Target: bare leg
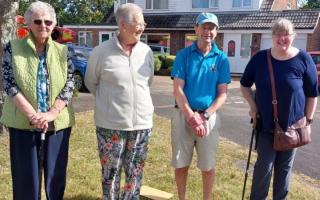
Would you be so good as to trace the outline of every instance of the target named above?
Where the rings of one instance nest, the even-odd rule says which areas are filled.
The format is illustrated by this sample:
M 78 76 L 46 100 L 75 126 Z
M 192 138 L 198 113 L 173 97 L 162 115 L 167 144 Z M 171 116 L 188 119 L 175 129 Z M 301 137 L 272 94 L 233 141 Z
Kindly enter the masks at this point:
M 213 169 L 209 171 L 202 171 L 203 188 L 203 200 L 209 200 L 213 199 L 211 197 L 212 194 L 211 193 L 213 186 L 214 182 L 215 170 Z
M 186 184 L 187 180 L 188 170 L 189 166 L 182 168 L 176 168 L 175 171 L 175 177 L 177 188 L 179 200 L 185 200 L 186 188 Z

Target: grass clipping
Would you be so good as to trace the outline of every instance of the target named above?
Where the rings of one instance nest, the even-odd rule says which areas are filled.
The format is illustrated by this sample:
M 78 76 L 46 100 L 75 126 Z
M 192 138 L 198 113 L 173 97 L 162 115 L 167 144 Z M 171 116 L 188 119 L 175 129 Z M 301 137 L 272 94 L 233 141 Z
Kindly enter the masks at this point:
M 64 200 L 96 200 L 101 199 L 102 194 L 100 180 L 101 169 L 98 157 L 95 130 L 92 111 L 91 112 L 78 113 L 76 117 L 76 125 L 73 129 L 70 141 L 67 187 L 65 193 Z M 173 200 L 178 199 L 173 174 L 174 170 L 170 165 L 171 154 L 170 129 L 170 120 L 155 115 L 153 132 L 149 142 L 148 156 L 145 169 L 143 184 L 148 186 L 174 194 Z M 213 192 L 213 199 L 232 200 L 237 200 L 241 199 L 248 149 L 220 137 L 217 159 L 215 184 Z M 320 200 L 320 181 L 312 179 L 301 174 L 294 173 L 292 179 L 288 199 L 299 200 Z M 12 191 L 10 170 L 8 134 L 0 136 L 0 200 L 7 200 L 12 199 Z M 196 159 L 195 157 L 189 171 L 187 190 L 187 198 L 191 200 L 198 200 L 202 199 L 202 186 L 201 175 L 194 162 Z M 246 198 L 248 200 L 251 186 L 252 171 L 252 167 L 256 158 L 255 152 L 253 154 L 247 183 Z M 272 199 L 272 191 L 270 191 L 268 199 Z

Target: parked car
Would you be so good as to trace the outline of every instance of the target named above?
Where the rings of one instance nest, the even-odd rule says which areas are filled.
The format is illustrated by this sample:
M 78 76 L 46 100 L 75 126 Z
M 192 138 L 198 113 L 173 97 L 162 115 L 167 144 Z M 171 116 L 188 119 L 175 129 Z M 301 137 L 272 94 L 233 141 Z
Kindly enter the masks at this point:
M 320 51 L 311 51 L 313 52 L 309 52 L 309 53 L 311 56 L 313 60 L 317 67 L 318 81 L 318 90 L 320 93 Z
M 168 54 L 170 53 L 170 49 L 166 46 L 161 45 L 157 44 L 150 44 L 149 42 L 148 46 L 149 45 L 154 54 Z
M 69 50 L 71 53 L 72 62 L 73 62 L 75 69 L 74 77 L 75 81 L 75 90 L 80 91 L 87 91 L 87 89 L 85 86 L 84 82 L 84 78 L 86 70 L 88 60 L 90 53 L 92 50 L 92 48 L 79 46 L 69 43 L 67 45 Z

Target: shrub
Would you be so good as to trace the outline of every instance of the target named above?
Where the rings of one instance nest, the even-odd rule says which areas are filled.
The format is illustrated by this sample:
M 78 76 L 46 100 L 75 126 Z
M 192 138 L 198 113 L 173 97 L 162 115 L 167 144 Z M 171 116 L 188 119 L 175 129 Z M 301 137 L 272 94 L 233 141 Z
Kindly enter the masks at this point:
M 154 71 L 155 73 L 159 72 L 160 69 L 162 65 L 162 61 L 160 60 L 159 56 L 154 56 Z
M 167 69 L 172 68 L 174 62 L 175 56 L 173 55 L 168 55 L 164 57 L 164 60 L 162 68 Z

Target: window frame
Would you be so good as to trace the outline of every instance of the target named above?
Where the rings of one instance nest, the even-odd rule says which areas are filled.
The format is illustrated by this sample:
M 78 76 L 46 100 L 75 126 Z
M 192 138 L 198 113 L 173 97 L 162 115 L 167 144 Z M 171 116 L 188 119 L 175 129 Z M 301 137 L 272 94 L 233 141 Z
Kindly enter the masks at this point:
M 252 7 L 252 0 L 248 0 L 250 1 L 250 5 L 244 5 L 244 2 L 247 0 L 233 0 L 232 3 L 232 8 L 248 8 Z M 240 3 L 240 5 L 239 6 L 235 6 L 234 3 L 235 1 L 239 1 Z
M 208 7 L 202 7 L 204 8 L 200 7 L 193 7 L 193 1 L 195 0 L 191 0 L 191 8 L 194 9 L 203 9 L 214 8 L 218 8 L 219 6 L 219 0 L 206 0 L 208 1 Z M 215 2 L 216 6 L 214 6 L 211 4 L 212 2 L 213 1 Z
M 102 42 L 102 36 L 104 35 L 108 35 L 109 36 L 109 40 L 108 38 L 109 41 L 113 36 L 114 38 L 115 32 L 111 31 L 100 31 L 99 34 L 99 43 L 100 45 L 103 41 L 104 42 L 103 40 Z M 106 41 L 108 40 L 104 40 Z
M 120 5 L 128 3 L 134 3 L 134 0 L 119 0 L 119 3 Z M 123 4 L 122 1 L 125 1 Z
M 169 9 L 169 0 L 164 0 L 167 1 L 167 7 L 165 8 L 154 8 L 154 0 L 146 0 L 144 1 L 145 3 L 145 9 L 148 10 L 165 10 Z M 151 7 L 149 8 L 147 8 L 147 1 L 150 1 Z
M 252 38 L 252 34 L 248 33 L 243 33 L 242 35 L 241 33 L 240 44 L 240 52 L 239 56 L 242 58 L 250 58 L 251 56 L 251 48 Z M 248 37 L 246 38 L 249 39 L 248 46 L 244 46 L 243 38 L 244 36 Z M 243 55 L 243 51 L 245 54 L 247 51 L 247 55 Z M 243 49 L 245 50 L 242 50 Z
M 93 32 L 91 31 L 78 31 L 78 45 L 80 46 L 93 47 Z M 87 36 L 88 33 L 91 34 L 91 43 L 92 44 L 88 45 Z M 80 42 L 81 39 L 84 39 L 84 44 L 83 46 Z M 84 35 L 81 35 L 82 34 Z

